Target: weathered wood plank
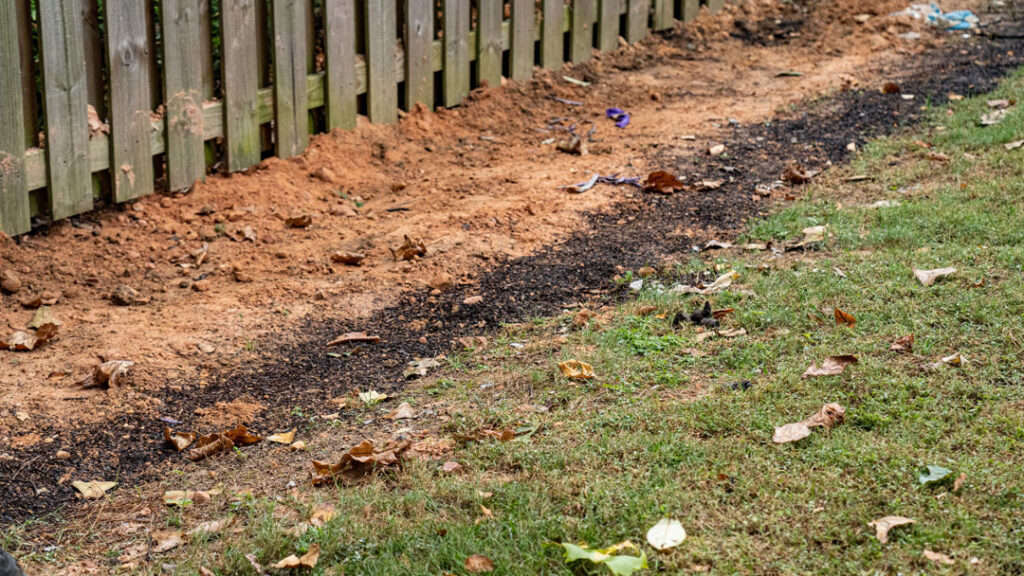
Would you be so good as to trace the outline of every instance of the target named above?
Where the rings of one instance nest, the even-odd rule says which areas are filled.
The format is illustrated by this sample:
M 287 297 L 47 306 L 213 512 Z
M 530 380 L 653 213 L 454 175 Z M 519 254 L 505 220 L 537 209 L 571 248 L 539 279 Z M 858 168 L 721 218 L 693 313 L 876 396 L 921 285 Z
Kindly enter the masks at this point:
M 510 76 L 513 80 L 520 81 L 527 80 L 532 77 L 535 58 L 535 42 L 534 38 L 536 19 L 534 8 L 534 0 L 511 0 L 511 39 L 510 62 Z
M 651 0 L 627 0 L 628 4 L 626 16 L 626 38 L 628 42 L 633 43 L 637 42 L 645 38 L 648 34 L 649 30 L 648 26 L 650 16 Z
M 350 129 L 355 127 L 357 117 L 356 70 L 356 20 L 354 0 L 332 0 L 325 3 L 324 11 L 326 66 L 325 70 L 327 123 L 328 129 L 338 128 Z
M 222 58 L 221 62 L 224 93 L 224 128 L 226 143 L 227 169 L 232 172 L 246 169 L 260 162 L 261 144 L 258 111 L 259 70 L 257 62 L 257 25 L 255 0 L 221 0 L 221 39 Z
M 369 119 L 375 123 L 394 123 L 397 119 L 398 96 L 397 91 L 397 80 L 395 72 L 396 22 L 396 6 L 392 0 L 371 0 L 366 3 L 367 73 L 367 98 Z
M 674 0 L 653 0 L 653 11 L 652 24 L 653 30 L 658 31 L 671 28 L 674 24 Z
M 444 106 L 451 107 L 459 105 L 468 95 L 470 87 L 470 56 L 469 52 L 470 18 L 470 0 L 443 0 L 443 37 L 444 45 L 443 92 Z
M 622 0 L 599 0 L 599 21 L 597 27 L 597 47 L 603 51 L 610 51 L 618 48 L 619 30 L 620 18 L 622 11 Z
M 580 63 L 590 60 L 593 50 L 594 35 L 593 26 L 595 20 L 596 0 L 572 0 L 572 13 L 570 49 L 570 60 L 574 63 Z
M 212 42 L 213 38 L 212 27 L 212 17 L 210 9 L 210 0 L 199 0 L 200 46 L 200 63 L 202 71 L 202 93 L 204 99 L 213 99 L 215 92 L 215 73 L 213 61 L 213 53 Z
M 30 8 L 30 0 L 14 0 L 17 13 L 17 29 L 20 46 L 20 64 L 22 88 L 22 106 L 24 117 L 25 143 L 29 146 L 35 146 L 37 142 L 39 112 L 37 106 L 36 99 L 37 89 L 34 58 L 34 49 Z
M 479 0 L 478 7 L 477 30 L 477 76 L 479 84 L 485 82 L 492 87 L 498 87 L 501 83 L 503 63 L 503 51 L 502 24 L 504 13 L 503 0 Z
M 701 0 L 682 0 L 682 10 L 681 19 L 686 22 L 691 21 L 699 15 Z
M 80 12 L 80 7 L 77 3 L 60 0 L 38 0 L 38 7 L 43 67 L 46 139 L 50 216 L 56 220 L 82 213 L 93 208 L 93 199 L 89 163 L 89 134 L 87 110 L 87 92 Z
M 722 10 L 725 4 L 724 0 L 704 0 L 704 4 L 708 7 L 709 14 L 715 14 Z
M 559 68 L 563 64 L 564 56 L 565 13 L 566 9 L 564 0 L 543 0 L 542 9 L 540 53 L 541 64 L 544 68 L 551 69 Z
M 106 87 L 104 83 L 104 53 L 105 49 L 99 21 L 99 12 L 97 0 L 78 0 L 81 6 L 80 16 L 82 20 L 84 52 L 86 69 L 86 78 L 88 103 L 93 106 L 100 118 L 107 118 Z
M 0 231 L 12 235 L 21 234 L 31 229 L 28 189 L 24 169 L 24 158 L 26 146 L 24 123 L 19 30 L 19 20 L 16 7 L 13 2 L 0 2 L 0 105 L 0 174 Z
M 163 0 L 161 13 L 164 45 L 164 80 L 167 97 L 165 114 L 168 188 L 172 191 L 183 190 L 205 177 L 204 137 L 202 108 L 203 102 L 203 63 L 200 12 L 200 0 Z
M 149 144 L 151 125 L 150 65 L 149 42 L 146 36 L 146 3 L 135 0 L 105 0 L 105 20 L 107 35 L 110 93 L 111 154 L 113 193 L 115 202 L 128 201 L 153 192 L 154 178 L 152 156 Z
M 307 7 L 303 0 L 272 0 L 272 7 L 274 51 L 275 133 L 276 156 L 284 158 L 299 156 L 305 151 L 309 137 L 309 129 L 306 80 L 307 74 L 307 27 L 305 22 Z
M 429 110 L 434 108 L 434 74 L 431 58 L 433 52 L 434 26 L 434 0 L 405 0 L 405 34 L 404 38 L 405 72 L 405 110 L 412 110 L 418 101 Z

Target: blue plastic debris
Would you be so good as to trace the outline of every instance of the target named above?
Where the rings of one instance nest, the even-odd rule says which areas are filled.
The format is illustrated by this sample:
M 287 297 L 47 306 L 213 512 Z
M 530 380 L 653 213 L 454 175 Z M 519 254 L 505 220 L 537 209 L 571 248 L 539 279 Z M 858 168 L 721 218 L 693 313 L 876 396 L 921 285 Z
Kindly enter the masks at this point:
M 630 124 L 630 116 L 624 109 L 613 107 L 606 110 L 607 116 L 615 121 L 618 128 L 624 128 Z

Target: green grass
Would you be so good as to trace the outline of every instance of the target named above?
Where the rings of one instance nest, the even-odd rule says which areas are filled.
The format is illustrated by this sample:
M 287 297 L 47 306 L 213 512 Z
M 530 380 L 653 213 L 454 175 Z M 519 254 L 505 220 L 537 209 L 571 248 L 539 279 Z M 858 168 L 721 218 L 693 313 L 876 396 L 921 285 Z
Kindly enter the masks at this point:
M 751 227 L 749 238 L 783 242 L 810 225 L 827 225 L 832 236 L 819 251 L 785 254 L 718 252 L 679 265 L 683 271 L 716 267 L 741 273 L 735 290 L 711 296 L 716 308 L 736 308 L 726 327 L 744 327 L 749 335 L 698 342 L 694 327 L 671 328 L 673 311 L 696 307 L 696 298 L 643 291 L 636 302 L 612 310 L 583 331 L 567 330 L 571 317 L 543 319 L 508 329 L 486 353 L 455 357 L 443 377 L 424 384 L 414 402 L 446 401 L 454 412 L 444 431 L 538 425 L 540 431 L 525 441 L 472 443 L 448 456 L 465 467 L 463 475 L 442 475 L 439 462 L 414 462 L 357 487 L 311 489 L 270 499 L 243 499 L 232 506 L 242 531 L 187 547 L 174 558 L 177 574 L 194 574 L 202 564 L 221 574 L 255 574 L 244 555 L 253 554 L 265 565 L 317 543 L 323 550 L 314 574 L 385 575 L 465 574 L 465 557 L 480 553 L 494 560 L 497 574 L 599 574 L 563 563 L 557 542 L 572 541 L 602 547 L 629 539 L 643 546 L 646 530 L 664 516 L 680 519 L 690 537 L 669 554 L 646 548 L 651 573 L 688 573 L 701 566 L 716 574 L 1024 573 L 1024 250 L 1024 150 L 1006 151 L 1001 144 L 1024 136 L 1024 114 L 1015 110 L 1002 125 L 980 129 L 975 122 L 987 107 L 981 98 L 956 103 L 951 118 L 936 110 L 932 126 L 912 135 L 872 143 L 843 174 L 824 175 L 802 200 Z M 847 409 L 845 424 L 786 446 L 771 443 L 772 427 L 806 418 L 826 402 L 838 402 Z M 297 538 L 287 533 L 282 511 L 302 517 L 321 500 L 337 505 L 336 519 Z M 839 376 L 804 380 L 802 371 L 830 354 L 856 353 L 861 361 Z M 926 465 L 940 465 L 968 478 L 960 491 L 918 485 L 917 472 Z M 593 363 L 599 379 L 583 384 L 566 382 L 555 364 L 570 357 Z M 917 523 L 892 530 L 889 544 L 879 544 L 867 523 L 885 515 L 909 516 Z M 959 272 L 929 287 L 918 284 L 911 270 L 955 266 Z M 1024 73 L 1005 82 L 995 95 L 1024 101 Z M 929 161 L 914 141 L 926 140 L 953 160 L 946 166 Z M 893 339 L 914 333 L 914 354 L 900 355 L 887 350 Z M 837 327 L 830 316 L 835 306 L 857 316 L 855 329 Z M 928 368 L 928 364 L 959 351 L 968 361 L 961 367 Z M 956 565 L 940 566 L 921 557 L 925 548 L 950 555 Z M 654 304 L 667 316 L 635 316 L 636 308 Z M 898 199 L 898 207 L 871 209 L 865 206 L 879 199 Z M 871 174 L 871 183 L 843 183 L 848 174 Z M 522 404 L 551 405 L 550 412 L 523 412 Z M 481 503 L 493 511 L 495 519 L 478 523 Z M 744 392 L 728 385 L 744 379 L 754 384 Z M 502 384 L 481 392 L 481 382 Z

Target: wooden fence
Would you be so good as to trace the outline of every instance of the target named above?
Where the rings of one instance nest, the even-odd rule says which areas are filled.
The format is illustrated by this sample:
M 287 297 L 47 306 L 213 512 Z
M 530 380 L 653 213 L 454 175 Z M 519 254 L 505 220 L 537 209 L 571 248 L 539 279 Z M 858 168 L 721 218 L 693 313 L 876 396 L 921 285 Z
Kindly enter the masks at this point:
M 184 190 L 211 171 L 243 171 L 270 154 L 287 157 L 303 154 L 310 133 L 352 128 L 360 112 L 376 123 L 395 122 L 399 108 L 457 106 L 474 86 L 531 78 L 535 66 L 558 68 L 566 61 L 578 63 L 590 58 L 594 49 L 616 49 L 621 34 L 629 43 L 698 15 L 701 0 L 0 0 L 0 229 L 13 236 L 30 230 L 33 222 L 53 221 L 90 211 L 99 203 L 125 202 L 161 189 Z M 712 13 L 720 9 L 724 0 L 703 0 Z

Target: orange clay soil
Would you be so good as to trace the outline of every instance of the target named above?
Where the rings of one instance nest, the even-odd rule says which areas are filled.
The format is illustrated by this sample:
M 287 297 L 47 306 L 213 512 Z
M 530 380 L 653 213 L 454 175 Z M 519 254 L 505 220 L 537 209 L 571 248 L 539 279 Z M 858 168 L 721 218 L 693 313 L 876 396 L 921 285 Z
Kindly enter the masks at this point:
M 362 317 L 395 301 L 400 293 L 448 277 L 458 283 L 472 283 L 477 272 L 498 257 L 525 255 L 555 242 L 583 224 L 582 211 L 602 211 L 627 196 L 628 189 L 601 185 L 584 194 L 572 194 L 558 187 L 585 180 L 593 173 L 639 176 L 674 166 L 648 165 L 645 152 L 661 144 L 700 152 L 714 142 L 720 125 L 764 121 L 780 108 L 854 85 L 881 86 L 877 71 L 935 46 L 943 37 L 890 13 L 907 4 L 900 1 L 809 2 L 805 7 L 755 0 L 700 19 L 666 34 L 557 72 L 541 72 L 532 82 L 476 91 L 461 109 L 410 112 L 395 126 L 360 125 L 356 130 L 317 136 L 301 159 L 269 159 L 248 173 L 210 177 L 185 195 L 155 196 L 54 225 L 18 239 L 0 238 L 0 272 L 14 272 L 21 289 L 0 296 L 0 332 L 22 331 L 34 312 L 21 303 L 42 295 L 59 297 L 50 310 L 62 324 L 57 339 L 33 352 L 0 352 L 0 455 L 46 441 L 41 429 L 101 422 L 121 412 L 153 409 L 158 402 L 146 392 L 179 382 L 201 383 L 209 370 L 252 361 L 265 336 L 286 333 L 304 317 Z M 100 362 L 114 359 L 135 361 L 130 385 L 110 391 L 80 389 L 73 384 Z M 586 156 L 567 155 L 545 140 L 565 136 L 546 129 L 555 116 L 598 130 Z M 240 402 L 200 414 L 210 426 L 257 414 L 261 407 Z M 429 250 L 423 259 L 396 261 L 391 252 L 407 236 L 423 240 Z M 146 304 L 115 306 L 110 296 L 121 284 L 136 290 Z M 611 105 L 629 109 L 634 120 L 621 131 L 603 113 Z M 360 252 L 367 257 L 358 267 L 331 261 L 336 251 Z M 288 217 L 310 215 L 307 228 L 288 227 Z M 916 28 L 922 38 L 908 42 L 898 35 Z M 563 74 L 593 83 L 587 88 L 563 80 Z M 553 100 L 554 96 L 584 103 L 573 107 Z

